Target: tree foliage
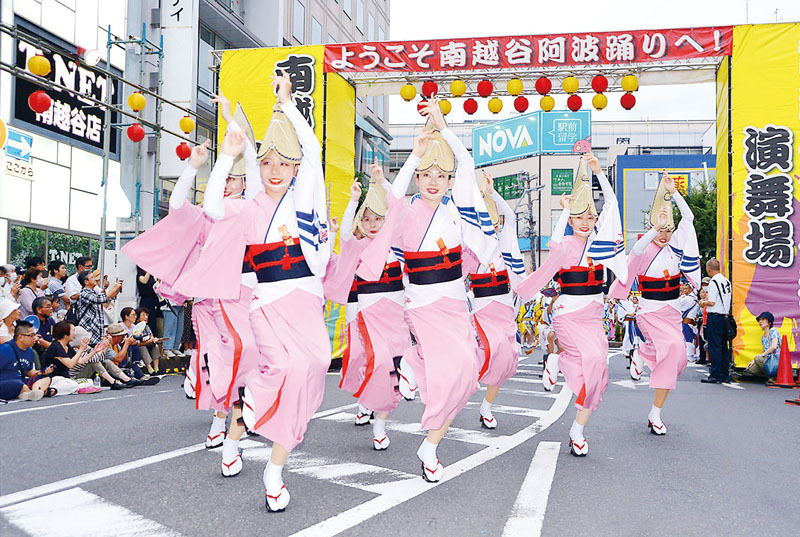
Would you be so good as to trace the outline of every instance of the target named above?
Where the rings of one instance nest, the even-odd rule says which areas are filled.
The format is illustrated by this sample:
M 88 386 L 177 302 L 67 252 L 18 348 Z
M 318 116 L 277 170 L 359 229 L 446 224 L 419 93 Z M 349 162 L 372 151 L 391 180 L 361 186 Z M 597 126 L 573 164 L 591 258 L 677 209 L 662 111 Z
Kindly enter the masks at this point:
M 704 180 L 692 183 L 688 193 L 685 198 L 694 216 L 694 225 L 697 235 L 701 264 L 704 268 L 705 261 L 716 256 L 717 219 L 717 203 L 716 182 L 712 180 Z M 676 206 L 673 206 L 675 223 L 680 221 L 680 214 Z

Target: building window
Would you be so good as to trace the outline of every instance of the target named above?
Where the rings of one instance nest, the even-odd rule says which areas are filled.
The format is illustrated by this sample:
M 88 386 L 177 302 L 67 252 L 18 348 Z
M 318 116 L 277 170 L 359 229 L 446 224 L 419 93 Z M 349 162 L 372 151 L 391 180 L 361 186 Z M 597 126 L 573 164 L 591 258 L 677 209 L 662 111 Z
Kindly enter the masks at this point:
M 368 13 L 368 41 L 375 41 L 376 35 L 376 23 L 375 18 L 372 13 Z
M 294 0 L 293 21 L 293 36 L 301 43 L 305 43 L 305 8 L 299 0 Z
M 657 190 L 660 180 L 660 176 L 659 172 L 645 172 L 644 176 L 645 180 L 645 187 L 644 185 L 645 190 Z
M 200 26 L 200 34 L 198 60 L 198 103 L 210 109 L 214 107 L 210 101 L 212 94 L 216 93 L 214 73 L 209 69 L 211 63 L 211 57 L 210 52 L 213 50 L 222 50 L 230 48 L 230 45 L 217 35 L 205 27 Z
M 374 111 L 375 109 L 375 98 L 374 96 L 371 96 L 367 97 L 367 107 L 370 111 Z
M 377 114 L 378 118 L 382 121 L 385 121 L 385 111 L 384 107 L 385 103 L 385 100 L 383 96 L 378 96 L 377 99 Z
M 379 26 L 378 27 L 377 36 L 377 40 L 380 41 L 384 41 L 385 39 L 385 33 L 383 27 Z
M 342 4 L 343 6 L 343 10 L 345 14 L 348 18 L 352 19 L 352 4 L 353 0 L 343 0 Z
M 322 37 L 322 25 L 317 19 L 312 16 L 311 21 L 311 44 L 323 44 Z
M 331 34 L 330 34 L 328 34 L 328 43 L 337 43 L 336 37 L 335 39 Z
M 364 27 L 364 5 L 363 0 L 356 0 L 356 26 L 363 36 L 365 32 Z

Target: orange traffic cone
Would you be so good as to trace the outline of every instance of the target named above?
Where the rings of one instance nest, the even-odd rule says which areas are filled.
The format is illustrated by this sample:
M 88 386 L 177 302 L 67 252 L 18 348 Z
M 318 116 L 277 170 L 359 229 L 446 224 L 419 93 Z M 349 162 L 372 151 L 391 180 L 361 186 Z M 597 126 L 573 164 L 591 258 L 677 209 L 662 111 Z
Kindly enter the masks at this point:
M 794 388 L 796 385 L 794 380 L 789 351 L 787 337 L 783 335 L 777 377 L 775 381 L 769 384 L 770 387 Z

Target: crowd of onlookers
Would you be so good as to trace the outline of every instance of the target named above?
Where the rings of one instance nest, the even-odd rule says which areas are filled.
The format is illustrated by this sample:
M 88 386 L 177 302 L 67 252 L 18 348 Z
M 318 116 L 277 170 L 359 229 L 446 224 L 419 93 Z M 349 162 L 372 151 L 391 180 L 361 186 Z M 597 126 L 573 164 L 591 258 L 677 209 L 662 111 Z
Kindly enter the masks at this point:
M 118 311 L 116 301 L 124 285 L 123 280 L 112 284 L 95 270 L 91 257 L 79 257 L 75 263 L 75 272 L 67 278 L 68 267 L 58 259 L 46 265 L 42 258 L 32 257 L 26 260 L 24 267 L 0 266 L 0 399 L 7 401 L 12 399 L 33 400 L 60 395 L 101 391 L 103 385 L 115 390 L 159 383 L 163 360 L 185 357 L 179 347 L 193 348 L 194 340 L 191 322 L 184 323 L 184 315 L 191 315 L 191 304 L 177 304 L 164 301 L 155 292 L 155 280 L 146 272 L 139 270 L 136 283 L 139 300 L 139 308 L 125 307 Z

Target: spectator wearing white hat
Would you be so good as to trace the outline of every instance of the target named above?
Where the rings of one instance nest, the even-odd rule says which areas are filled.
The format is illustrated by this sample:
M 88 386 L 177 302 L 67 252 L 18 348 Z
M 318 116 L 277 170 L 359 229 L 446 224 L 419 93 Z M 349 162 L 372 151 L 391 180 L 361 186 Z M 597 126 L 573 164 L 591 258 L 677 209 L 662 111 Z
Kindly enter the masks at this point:
M 0 344 L 4 343 L 12 339 L 15 323 L 20 317 L 19 304 L 11 300 L 5 299 L 0 299 Z
M 17 280 L 16 270 L 13 265 L 0 265 L 0 299 L 8 299 L 16 302 L 18 298 L 20 290 L 20 286 Z

